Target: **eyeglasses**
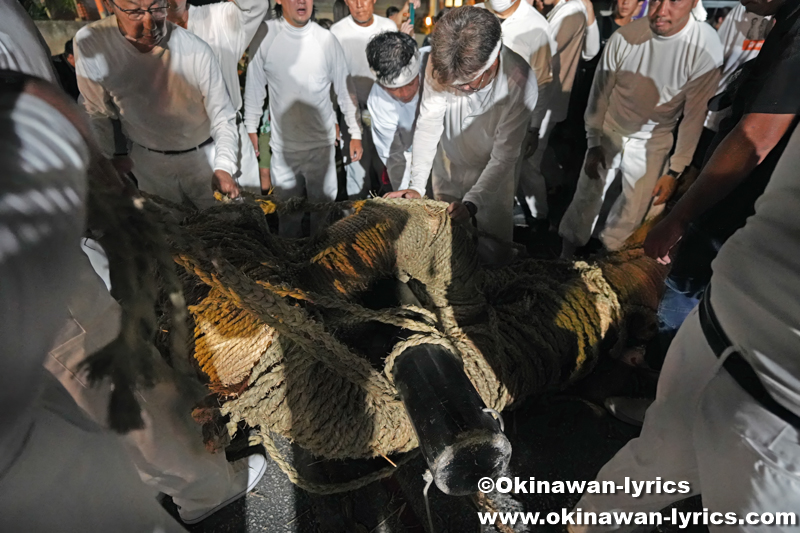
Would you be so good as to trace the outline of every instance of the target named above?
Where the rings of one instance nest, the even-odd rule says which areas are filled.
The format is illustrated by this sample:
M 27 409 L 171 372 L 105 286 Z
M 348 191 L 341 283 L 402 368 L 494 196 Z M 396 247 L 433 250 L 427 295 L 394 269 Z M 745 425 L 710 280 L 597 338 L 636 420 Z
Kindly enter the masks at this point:
M 136 21 L 143 20 L 146 14 L 150 14 L 153 19 L 166 19 L 168 7 L 152 7 L 148 9 L 133 9 L 131 10 L 122 8 L 112 0 L 109 0 L 117 9 L 125 14 L 129 19 Z
M 477 92 L 481 90 L 485 87 L 484 83 L 484 79 L 488 73 L 492 72 L 494 65 L 482 73 L 480 77 L 470 82 L 465 84 L 455 85 L 453 87 L 460 91 L 468 94 Z M 478 84 L 476 88 L 474 85 L 477 80 Z M 486 82 L 491 81 L 491 75 Z

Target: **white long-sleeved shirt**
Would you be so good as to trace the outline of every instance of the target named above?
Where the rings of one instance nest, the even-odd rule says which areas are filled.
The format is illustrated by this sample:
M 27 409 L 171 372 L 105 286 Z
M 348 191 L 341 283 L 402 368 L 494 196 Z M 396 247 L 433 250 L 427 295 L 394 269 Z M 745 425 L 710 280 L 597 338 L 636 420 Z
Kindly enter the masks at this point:
M 248 133 L 256 133 L 262 113 L 267 84 L 270 88 L 269 104 L 271 131 L 270 146 L 276 151 L 299 151 L 331 146 L 335 143 L 335 129 L 336 119 L 330 95 L 332 84 L 352 139 L 362 139 L 356 116 L 357 107 L 347 88 L 347 67 L 342 49 L 335 37 L 313 21 L 300 28 L 293 27 L 282 18 L 265 22 L 267 31 L 249 65 L 245 93 L 245 125 Z
M 92 120 L 98 142 L 107 156 L 114 153 L 114 140 L 109 119 L 119 119 L 124 133 L 131 141 L 144 147 L 164 151 L 188 150 L 201 144 L 211 136 L 215 144 L 214 170 L 222 170 L 234 175 L 237 168 L 238 138 L 235 112 L 227 92 L 217 60 L 209 46 L 197 36 L 169 22 L 165 23 L 165 35 L 161 43 L 148 53 L 141 53 L 121 35 L 114 15 L 83 27 L 75 36 L 76 73 L 85 108 Z
M 551 113 L 550 122 L 555 124 L 564 120 L 567 115 L 570 96 L 579 61 L 583 52 L 587 22 L 586 12 L 581 0 L 560 0 L 547 15 L 547 20 L 551 28 L 552 34 L 557 46 L 556 51 L 553 56 L 553 81 L 550 90 L 550 96 L 549 109 Z
M 691 18 L 680 32 L 670 37 L 656 36 L 650 29 L 648 19 L 644 18 L 632 22 L 616 31 L 608 41 L 596 72 L 585 116 L 588 147 L 599 146 L 604 127 L 610 128 L 624 136 L 645 140 L 660 134 L 671 134 L 683 114 L 669 168 L 680 173 L 691 162 L 707 111 L 707 103 L 716 91 L 722 59 L 722 48 L 716 33 L 711 26 Z
M 475 93 L 466 94 L 438 83 L 432 75 L 432 64 L 428 62 L 419 114 L 413 140 L 410 187 L 424 197 L 428 178 L 439 143 L 448 159 L 458 165 L 482 169 L 480 178 L 462 200 L 472 202 L 477 206 L 487 205 L 502 180 L 513 179 L 515 167 L 529 122 L 537 101 L 538 91 L 535 75 L 525 60 L 504 47 L 500 54 L 500 63 L 497 76 L 487 87 Z
M 363 107 L 366 103 L 375 79 L 369 67 L 366 54 L 366 47 L 372 37 L 386 31 L 394 32 L 398 31 L 395 23 L 389 19 L 374 14 L 373 24 L 366 27 L 358 26 L 350 15 L 331 26 L 330 30 L 342 46 L 349 74 L 349 82 L 359 105 Z
M 371 127 L 373 142 L 379 157 L 386 167 L 387 173 L 394 190 L 408 189 L 411 172 L 411 151 L 414 129 L 419 110 L 419 94 L 424 86 L 424 75 L 430 47 L 425 47 L 420 50 L 420 90 L 409 103 L 403 103 L 395 99 L 378 83 L 374 83 L 368 99 L 367 105 L 371 118 Z
M 47 46 L 39 31 L 20 3 L 15 0 L 1 0 L 0 5 L 0 69 L 17 71 L 42 78 L 59 86 L 58 78 L 52 65 Z
M 205 41 L 211 48 L 217 58 L 234 109 L 238 111 L 243 105 L 238 73 L 238 63 L 254 36 L 260 24 L 266 17 L 270 7 L 269 0 L 236 0 L 234 1 L 188 7 L 189 11 L 187 29 Z
M 762 16 L 747 12 L 743 4 L 739 4 L 728 13 L 718 31 L 723 49 L 724 62 L 718 87 L 717 95 L 726 89 L 732 75 L 741 65 L 757 56 L 772 24 L 772 16 Z M 718 132 L 720 122 L 728 114 L 724 112 L 710 112 L 709 112 L 704 126 Z
M 585 31 L 584 45 L 581 56 L 584 61 L 590 61 L 596 57 L 600 50 L 600 35 L 599 26 L 596 17 L 592 24 L 588 25 Z
M 548 104 L 547 94 L 547 87 L 553 81 L 552 59 L 557 49 L 550 26 L 544 16 L 525 1 L 521 1 L 515 11 L 508 18 L 501 20 L 502 26 L 502 40 L 504 45 L 527 61 L 535 73 L 539 91 L 539 95 L 536 108 L 532 116 L 531 123 L 531 128 L 539 128 L 546 113 Z M 485 4 L 478 4 L 478 7 L 485 6 Z

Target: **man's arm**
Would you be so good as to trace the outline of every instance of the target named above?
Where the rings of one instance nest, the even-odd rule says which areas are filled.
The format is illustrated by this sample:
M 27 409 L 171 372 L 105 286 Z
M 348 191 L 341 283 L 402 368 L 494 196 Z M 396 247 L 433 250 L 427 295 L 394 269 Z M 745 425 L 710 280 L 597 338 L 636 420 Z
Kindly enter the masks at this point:
M 534 48 L 530 55 L 529 64 L 535 74 L 538 87 L 538 98 L 536 106 L 531 117 L 530 130 L 534 130 L 538 131 L 546 113 L 549 103 L 549 97 L 548 88 L 553 79 L 552 68 L 552 56 L 549 36 L 542 30 L 535 31 L 542 34 L 534 44 Z
M 593 81 L 585 114 L 585 126 L 587 134 L 588 148 L 600 147 L 604 121 L 610 97 L 616 82 L 616 75 L 620 42 L 622 38 L 617 31 L 609 40 L 597 67 Z
M 331 55 L 329 63 L 330 74 L 334 89 L 340 109 L 343 115 L 348 128 L 349 133 L 352 139 L 361 140 L 362 136 L 358 121 L 358 107 L 355 94 L 355 90 L 350 90 L 352 87 L 348 80 L 349 74 L 345 57 L 342 47 L 337 39 L 333 37 L 330 41 L 328 50 Z
M 434 78 L 432 74 L 432 65 L 430 60 L 426 67 L 424 84 L 420 108 L 412 143 L 412 157 L 411 172 L 408 190 L 402 190 L 390 193 L 391 197 L 402 197 L 411 191 L 411 196 L 425 197 L 428 179 L 436 153 L 439 142 L 444 131 L 444 119 L 447 107 L 447 97 L 446 88 L 440 85 Z
M 647 254 L 665 263 L 669 263 L 668 253 L 680 239 L 691 222 L 715 205 L 745 180 L 774 148 L 796 120 L 796 114 L 774 114 L 753 113 L 744 115 L 740 121 L 718 146 L 704 167 L 697 180 L 667 216 L 648 234 L 644 247 Z
M 705 118 L 708 112 L 708 102 L 715 94 L 718 86 L 720 75 L 720 68 L 714 68 L 689 83 L 686 89 L 686 98 L 683 111 L 683 118 L 678 128 L 674 152 L 670 159 L 669 168 L 679 173 L 683 171 L 691 162 L 695 150 L 702 131 Z
M 265 63 L 268 46 L 267 39 L 263 39 L 248 64 L 244 96 L 244 125 L 257 154 L 259 153 L 258 142 L 258 128 L 263 112 L 264 101 L 267 94 L 267 77 Z M 268 28 L 265 23 L 264 28 Z
M 683 117 L 678 128 L 674 152 L 669 161 L 669 170 L 673 175 L 667 174 L 660 177 L 654 188 L 653 195 L 655 199 L 653 205 L 662 205 L 670 199 L 677 187 L 677 179 L 676 175 L 680 175 L 691 162 L 699 140 L 708 111 L 707 101 L 716 93 L 720 76 L 720 69 L 716 67 L 687 84 L 684 104 Z
M 236 32 L 233 34 L 239 38 L 237 52 L 240 57 L 252 41 L 261 23 L 266 19 L 270 6 L 269 0 L 232 0 L 232 2 L 237 8 L 233 14 L 235 17 L 230 27 Z
M 76 38 L 74 44 L 74 51 L 76 59 L 76 64 L 75 68 L 78 86 L 82 97 L 79 101 L 83 106 L 89 118 L 96 142 L 105 156 L 111 159 L 115 154 L 115 133 L 112 121 L 119 118 L 118 111 L 110 95 L 100 83 L 94 80 L 99 78 L 93 75 L 91 60 L 87 60 L 82 52 L 81 42 L 80 38 Z
M 372 138 L 377 153 L 384 164 L 393 186 L 401 184 L 406 170 L 406 160 L 405 153 L 408 146 L 404 145 L 401 133 L 399 129 L 399 117 L 395 111 L 393 103 L 389 102 L 380 94 L 383 90 L 377 83 L 374 84 L 367 102 L 367 107 L 370 113 Z
M 238 132 L 236 124 L 236 113 L 229 97 L 218 62 L 209 46 L 202 42 L 203 48 L 198 49 L 198 53 L 204 53 L 202 63 L 205 71 L 198 73 L 200 89 L 204 99 L 204 104 L 210 123 L 210 132 L 215 144 L 214 173 L 212 180 L 214 188 L 234 198 L 239 196 L 239 189 L 232 177 L 236 172 L 238 165 Z

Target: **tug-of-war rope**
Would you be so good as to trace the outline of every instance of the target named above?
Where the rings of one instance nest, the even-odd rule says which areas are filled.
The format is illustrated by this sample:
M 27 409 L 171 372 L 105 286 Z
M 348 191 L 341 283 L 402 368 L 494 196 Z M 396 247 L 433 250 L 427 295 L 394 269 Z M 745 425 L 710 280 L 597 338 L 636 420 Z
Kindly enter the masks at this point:
M 322 485 L 306 481 L 280 453 L 270 434 L 281 435 L 314 455 L 328 459 L 370 458 L 412 451 L 419 445 L 392 381 L 392 363 L 409 345 L 440 344 L 461 359 L 466 373 L 487 406 L 500 412 L 528 396 L 562 388 L 591 371 L 601 353 L 619 351 L 630 335 L 642 335 L 652 325 L 665 270 L 634 246 L 593 263 L 531 260 L 518 260 L 506 267 L 488 271 L 479 264 L 471 229 L 451 222 L 442 202 L 374 199 L 336 204 L 311 205 L 299 200 L 282 203 L 271 197 L 251 197 L 247 202 L 230 202 L 199 212 L 155 198 L 137 199 L 123 217 L 120 232 L 109 226 L 100 239 L 110 257 L 114 293 L 125 309 L 123 332 L 116 343 L 87 361 L 94 376 L 116 375 L 111 409 L 118 430 L 126 430 L 141 424 L 131 391 L 156 379 L 141 347 L 151 339 L 192 390 L 201 381 L 214 401 L 195 411 L 195 419 L 204 423 L 208 447 L 220 449 L 243 423 L 258 430 L 259 440 L 293 482 L 310 491 L 328 493 L 354 489 L 392 473 L 392 467 L 343 485 Z M 264 214 L 349 208 L 350 214 L 308 239 L 288 240 L 271 233 Z M 385 280 L 401 281 L 414 302 L 379 308 L 369 296 Z M 167 256 L 182 268 L 170 268 Z M 151 312 L 158 293 L 158 312 Z

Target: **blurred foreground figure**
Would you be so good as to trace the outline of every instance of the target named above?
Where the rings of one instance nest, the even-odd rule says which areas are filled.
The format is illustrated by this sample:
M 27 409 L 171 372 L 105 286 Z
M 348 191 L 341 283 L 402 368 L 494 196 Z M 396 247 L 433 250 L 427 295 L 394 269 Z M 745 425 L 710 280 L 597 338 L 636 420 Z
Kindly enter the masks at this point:
M 89 420 L 61 385 L 43 368 L 43 363 L 68 317 L 68 307 L 87 261 L 78 244 L 84 229 L 87 168 L 94 157 L 86 140 L 88 127 L 80 123 L 78 112 L 61 91 L 43 81 L 8 71 L 0 71 L 0 165 L 5 173 L 0 185 L 0 334 L 3 341 L 3 371 L 0 375 L 0 396 L 3 406 L 0 439 L 0 531 L 15 531 L 80 533 L 106 531 L 139 533 L 183 531 L 181 527 L 159 506 L 153 493 L 141 483 L 118 438 Z

